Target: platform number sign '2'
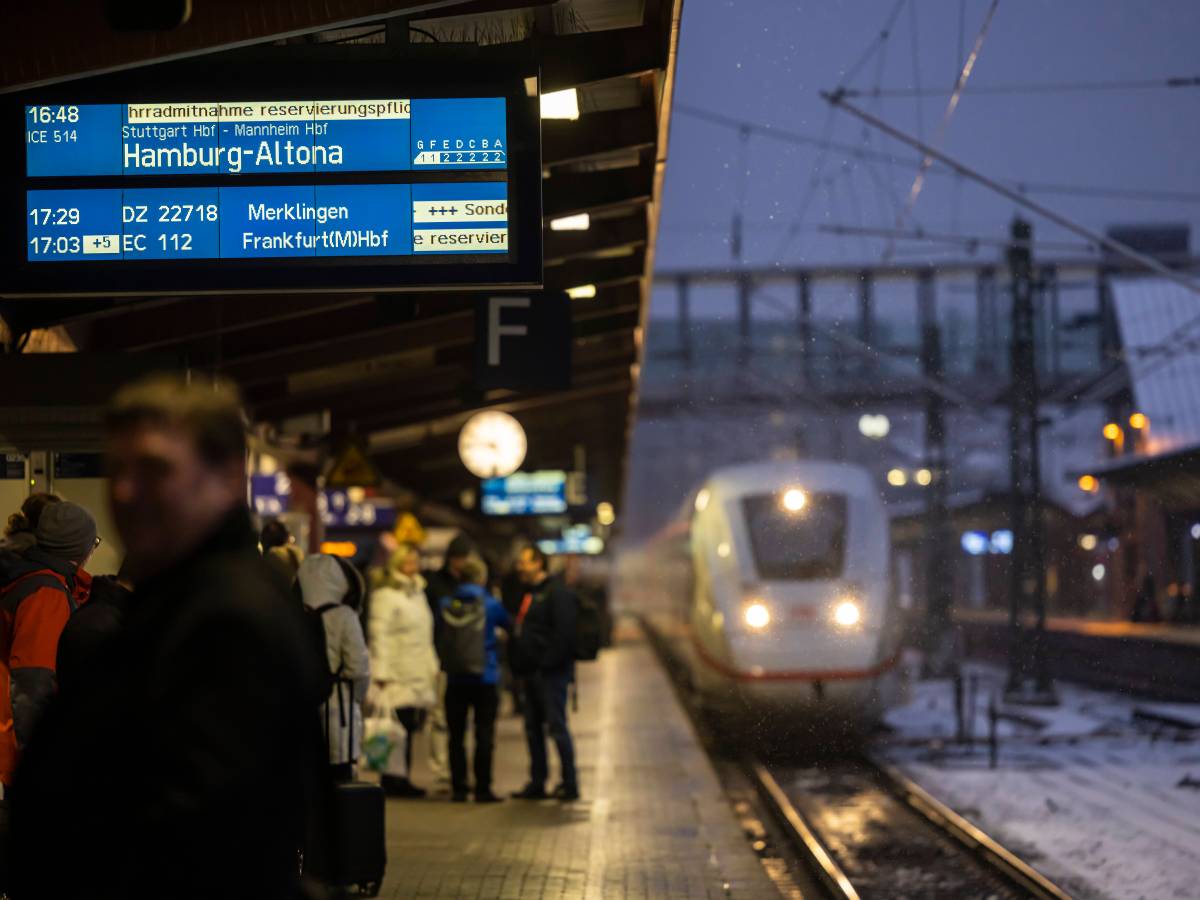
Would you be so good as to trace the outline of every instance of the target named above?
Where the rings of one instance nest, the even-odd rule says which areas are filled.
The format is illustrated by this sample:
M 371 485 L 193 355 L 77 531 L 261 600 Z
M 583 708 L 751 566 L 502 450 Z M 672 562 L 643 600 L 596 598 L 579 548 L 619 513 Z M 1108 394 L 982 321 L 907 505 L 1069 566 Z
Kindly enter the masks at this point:
M 475 387 L 481 390 L 502 388 L 517 390 L 558 390 L 570 387 L 572 351 L 571 301 L 563 291 L 547 291 L 528 294 L 479 298 L 476 313 Z

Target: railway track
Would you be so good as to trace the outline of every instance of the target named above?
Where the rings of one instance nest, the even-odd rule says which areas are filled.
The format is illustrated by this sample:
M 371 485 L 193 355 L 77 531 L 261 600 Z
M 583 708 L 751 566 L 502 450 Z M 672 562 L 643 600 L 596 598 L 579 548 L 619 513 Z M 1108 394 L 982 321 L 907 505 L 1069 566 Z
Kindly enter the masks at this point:
M 1072 900 L 1067 893 L 982 830 L 937 800 L 896 768 L 862 753 L 851 752 L 818 760 L 771 762 L 746 754 L 735 767 L 759 796 L 762 812 L 769 815 L 815 884 L 836 900 L 1007 900 L 1026 897 L 1041 900 Z M 676 661 L 656 633 L 643 623 L 643 628 L 710 753 L 723 757 L 731 749 L 727 739 L 719 739 L 709 728 L 684 687 Z
M 870 759 L 863 758 L 811 765 L 769 764 L 749 758 L 742 765 L 775 820 L 830 897 L 899 900 L 903 898 L 1048 898 L 1067 900 L 1069 895 L 968 821 L 950 810 L 898 771 Z

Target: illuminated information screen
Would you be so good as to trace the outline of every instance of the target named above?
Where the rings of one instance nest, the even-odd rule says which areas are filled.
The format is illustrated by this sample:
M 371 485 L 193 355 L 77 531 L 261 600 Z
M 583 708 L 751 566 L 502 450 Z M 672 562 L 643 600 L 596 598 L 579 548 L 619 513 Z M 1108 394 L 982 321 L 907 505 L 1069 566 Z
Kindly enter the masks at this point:
M 161 261 L 219 259 L 504 255 L 509 252 L 507 115 L 505 97 L 459 98 L 25 105 L 26 259 L 31 262 Z M 72 186 L 38 186 L 40 181 L 69 179 Z

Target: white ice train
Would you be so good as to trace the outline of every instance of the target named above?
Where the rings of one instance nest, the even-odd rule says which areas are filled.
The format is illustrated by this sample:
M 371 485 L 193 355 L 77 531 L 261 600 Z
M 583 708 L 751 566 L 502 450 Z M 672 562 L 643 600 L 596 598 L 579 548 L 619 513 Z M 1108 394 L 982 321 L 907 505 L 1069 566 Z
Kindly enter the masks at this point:
M 756 717 L 816 713 L 820 718 L 858 728 L 874 722 L 897 689 L 895 671 L 900 649 L 899 621 L 890 590 L 888 523 L 878 491 L 867 470 L 849 464 L 801 461 L 746 464 L 715 470 L 691 497 L 680 515 L 644 547 L 619 556 L 614 587 L 618 605 L 640 616 L 680 662 L 702 705 L 718 713 L 752 712 Z

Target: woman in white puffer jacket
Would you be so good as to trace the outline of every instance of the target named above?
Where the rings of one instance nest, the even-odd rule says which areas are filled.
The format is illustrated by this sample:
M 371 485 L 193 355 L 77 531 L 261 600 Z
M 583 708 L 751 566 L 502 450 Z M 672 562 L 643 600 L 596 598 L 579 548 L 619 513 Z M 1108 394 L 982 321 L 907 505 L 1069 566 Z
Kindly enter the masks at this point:
M 423 728 L 428 710 L 437 702 L 437 680 L 439 664 L 434 645 L 434 621 L 425 592 L 426 583 L 420 572 L 420 556 L 415 546 L 404 544 L 389 557 L 382 585 L 373 591 L 369 605 L 368 634 L 373 681 L 372 702 L 394 712 L 406 734 L 402 771 L 386 771 L 381 779 L 385 791 L 396 796 L 421 797 L 426 791 L 413 785 L 410 778 L 413 739 Z

